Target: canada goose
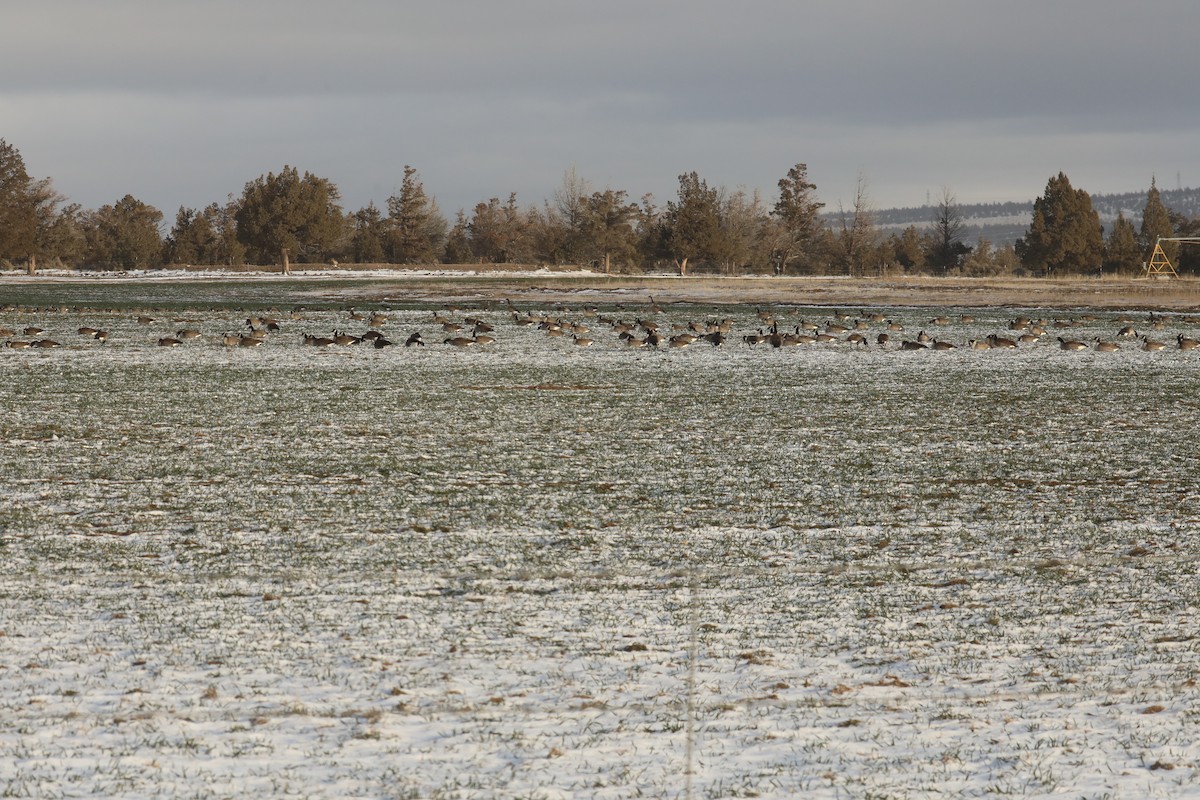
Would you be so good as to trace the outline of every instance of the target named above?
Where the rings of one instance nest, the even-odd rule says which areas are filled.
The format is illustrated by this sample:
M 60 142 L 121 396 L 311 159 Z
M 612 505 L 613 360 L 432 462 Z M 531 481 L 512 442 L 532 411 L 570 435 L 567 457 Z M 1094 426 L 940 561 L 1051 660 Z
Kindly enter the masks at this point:
M 658 332 L 659 326 L 657 322 L 638 319 L 636 321 L 637 326 L 641 328 L 648 333 Z
M 16 335 L 14 331 L 10 329 L 6 328 L 0 328 L 0 337 L 11 337 Z
M 950 342 L 935 339 L 932 344 L 932 349 L 942 351 L 956 349 L 956 345 Z
M 699 338 L 693 334 L 683 333 L 670 338 L 669 343 L 669 347 L 674 348 L 684 348 L 689 346 Z
M 648 333 L 645 340 L 647 346 L 658 348 L 664 340 L 663 336 L 656 331 Z
M 332 338 L 334 344 L 341 346 L 347 346 L 359 344 L 362 338 L 356 336 L 350 335 L 340 331 L 335 330 Z
M 174 337 L 162 337 L 157 340 L 157 346 L 162 347 L 170 347 L 177 346 L 182 344 L 182 340 Z
M 188 340 L 197 338 L 201 336 L 200 330 L 190 329 L 182 329 L 176 332 L 175 337 L 181 340 Z
M 240 338 L 238 335 L 231 333 L 225 333 L 222 339 L 223 346 L 230 347 L 238 346 L 240 342 Z
M 38 327 L 30 326 L 23 329 L 23 335 L 28 336 L 34 336 L 45 332 L 45 329 Z
M 976 320 L 975 316 L 965 314 L 961 314 L 959 318 L 960 322 L 964 324 L 973 324 Z
M 560 325 L 554 324 L 545 328 L 546 335 L 550 337 L 561 337 L 566 335 L 564 330 Z
M 369 327 L 374 328 L 381 328 L 387 321 L 389 317 L 377 312 L 371 315 L 368 322 Z
M 385 347 L 391 346 L 394 344 L 391 341 L 382 336 L 381 336 L 374 339 L 373 345 L 375 349 L 381 349 Z
M 1137 334 L 1136 330 L 1133 326 L 1129 325 L 1124 327 L 1123 327 L 1118 331 L 1117 336 L 1126 337 L 1135 337 Z
M 1152 352 L 1161 350 L 1166 347 L 1165 343 L 1159 341 L 1151 340 L 1143 336 L 1143 343 L 1141 349 L 1143 350 Z
M 831 334 L 840 334 L 849 332 L 850 328 L 844 325 L 833 323 L 826 325 L 825 332 Z
M 859 333 L 855 332 L 849 335 L 846 340 L 848 343 L 856 345 L 866 345 L 867 341 L 866 337 Z
M 419 331 L 410 335 L 405 343 L 405 347 L 420 346 L 426 346 Z
M 29 341 L 15 340 L 6 341 L 6 347 L 13 349 L 26 349 L 32 346 Z
M 920 350 L 929 349 L 926 344 L 910 340 L 906 340 L 901 343 L 900 349 L 903 351 Z
M 1120 349 L 1120 345 L 1118 343 L 1111 341 L 1107 341 L 1097 338 L 1095 342 L 1095 350 L 1102 352 L 1114 352 Z
M 1088 349 L 1087 345 L 1083 342 L 1074 340 L 1065 340 L 1061 337 L 1057 337 L 1060 344 L 1060 349 L 1072 351 L 1076 351 Z
M 1040 340 L 1040 334 L 1029 333 L 1025 333 L 1018 337 L 1018 343 L 1023 344 L 1033 344 Z
M 886 326 L 888 331 L 899 332 L 905 330 L 901 324 L 888 319 Z
M 939 316 L 930 320 L 930 324 L 937 326 L 945 326 L 950 324 L 949 318 L 945 316 Z
M 363 341 L 368 341 L 373 342 L 384 336 L 379 330 L 369 330 L 363 334 L 360 338 Z
M 761 331 L 743 336 L 743 340 L 750 346 L 756 346 L 768 341 L 769 337 Z
M 109 336 L 108 332 L 104 330 L 98 330 L 93 334 L 93 338 L 98 341 L 102 344 L 106 342 Z
M 702 338 L 714 346 L 721 346 L 726 342 L 727 338 L 726 334 L 718 330 L 707 334 Z
M 1015 348 L 1018 346 L 1016 341 L 993 334 L 987 338 L 991 348 Z
M 306 334 L 304 337 L 304 344 L 309 346 L 322 347 L 327 347 L 334 344 L 334 340 L 329 337 L 319 337 Z
M 1024 330 L 1031 326 L 1032 322 L 1030 318 L 1022 316 L 1010 321 L 1007 329 L 1015 331 Z
M 593 343 L 593 339 L 589 338 L 583 338 L 578 335 L 573 335 L 573 341 L 576 346 L 583 347 L 590 347 Z
M 975 350 L 988 350 L 993 348 L 990 342 L 986 340 L 975 340 L 973 339 L 968 341 L 968 348 Z
M 923 330 L 921 330 L 918 335 L 917 340 L 920 343 L 928 343 L 932 341 L 932 337 Z
M 458 323 L 448 321 L 441 324 L 444 332 L 449 333 L 457 333 L 461 331 L 463 326 Z
M 439 313 L 434 311 L 433 316 L 433 323 L 440 325 L 444 325 L 450 322 L 450 320 Z
M 818 331 L 820 326 L 818 324 L 804 320 L 801 320 L 799 324 L 796 326 L 797 330 L 801 329 L 811 331 Z
M 465 337 L 453 337 L 444 339 L 444 343 L 459 348 L 467 348 L 475 345 L 476 341 L 474 339 Z
M 490 333 L 494 332 L 494 327 L 486 323 L 478 320 L 474 322 L 474 334 L 485 333 Z
M 838 341 L 837 337 L 828 333 L 821 333 L 813 337 L 816 343 L 829 343 Z
M 478 334 L 473 337 L 476 344 L 481 345 L 489 345 L 495 343 L 495 338 L 486 334 Z
M 87 326 L 78 328 L 77 333 L 80 335 L 92 337 L 98 330 Z M 12 334 L 0 329 L 0 336 L 8 335 L 12 335 Z
M 349 318 L 354 321 L 361 321 L 367 318 L 363 313 L 359 312 L 352 308 L 349 311 Z
M 267 338 L 267 330 L 260 328 L 251 331 L 245 335 L 246 338 L 250 338 L 264 340 Z
M 628 346 L 634 348 L 644 348 L 647 344 L 646 339 L 642 339 L 632 335 L 626 335 L 625 341 Z
M 612 330 L 619 335 L 630 332 L 634 329 L 634 325 L 630 323 L 622 321 L 617 321 L 612 324 Z
M 265 341 L 265 338 L 249 335 L 238 337 L 238 347 L 254 347 L 262 345 Z
M 656 302 L 652 296 L 649 296 L 650 307 L 652 312 L 657 313 L 663 313 L 664 309 Z
M 1177 336 L 1178 349 L 1183 350 L 1188 350 L 1195 349 L 1200 346 L 1200 340 L 1198 340 L 1193 338 L 1185 337 L 1182 333 Z
M 151 317 L 143 315 L 136 318 L 137 323 L 141 325 L 148 325 L 152 324 L 155 320 Z
M 531 326 L 537 324 L 538 321 L 529 315 L 523 316 L 519 315 L 515 310 L 513 313 L 514 322 L 519 326 Z
M 880 333 L 876 338 L 876 343 L 881 346 L 886 346 L 890 340 L 890 336 L 886 333 Z

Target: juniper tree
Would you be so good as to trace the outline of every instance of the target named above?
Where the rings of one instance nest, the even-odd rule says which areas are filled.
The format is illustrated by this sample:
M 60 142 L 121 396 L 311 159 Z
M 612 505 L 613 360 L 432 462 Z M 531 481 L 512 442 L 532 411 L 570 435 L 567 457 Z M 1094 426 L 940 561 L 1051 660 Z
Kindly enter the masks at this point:
M 164 242 L 158 228 L 164 216 L 161 211 L 127 194 L 114 204 L 104 206 L 87 216 L 84 227 L 88 245 L 87 263 L 126 268 L 142 268 L 160 265 Z
M 246 184 L 236 215 L 238 238 L 248 249 L 250 257 L 260 263 L 271 263 L 278 257 L 287 273 L 290 253 L 302 261 L 318 261 L 328 257 L 342 236 L 345 226 L 338 189 L 332 182 L 307 172 L 301 177 L 295 167 L 285 166 L 278 175 L 270 173 Z
M 1099 268 L 1103 258 L 1103 236 L 1099 218 L 1086 191 L 1073 189 L 1066 175 L 1061 172 L 1049 180 L 1044 195 L 1035 201 L 1032 221 L 1024 237 L 1018 240 L 1015 247 L 1017 254 L 1025 268 L 1043 274 L 1095 273 Z

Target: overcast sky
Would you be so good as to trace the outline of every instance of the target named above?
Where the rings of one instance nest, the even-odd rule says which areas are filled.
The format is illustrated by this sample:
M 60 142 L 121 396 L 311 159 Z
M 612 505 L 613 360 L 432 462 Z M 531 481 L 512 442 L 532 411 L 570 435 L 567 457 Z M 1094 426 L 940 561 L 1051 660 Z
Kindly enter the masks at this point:
M 680 173 L 695 171 L 711 185 L 760 190 L 768 204 L 789 167 L 802 161 L 828 208 L 852 207 L 860 174 L 875 208 L 920 205 L 948 189 L 961 203 L 1034 199 L 1050 177 L 1063 170 L 1075 186 L 1094 194 L 1146 189 L 1153 174 L 1162 188 L 1200 185 L 1200 107 L 1194 88 L 1200 69 L 1200 5 L 1194 0 L 819 0 L 718 1 L 426 0 L 9 0 L 0 7 L 0 136 L 19 149 L 33 178 L 49 177 L 70 200 L 93 209 L 129 194 L 162 210 L 169 225 L 180 205 L 196 208 L 240 194 L 246 182 L 289 165 L 335 182 L 349 211 L 384 201 L 399 188 L 404 164 L 413 165 L 446 214 L 515 191 L 522 207 L 551 197 L 570 167 L 597 188 L 624 189 L 633 200 L 652 192 L 660 206 L 675 197 Z

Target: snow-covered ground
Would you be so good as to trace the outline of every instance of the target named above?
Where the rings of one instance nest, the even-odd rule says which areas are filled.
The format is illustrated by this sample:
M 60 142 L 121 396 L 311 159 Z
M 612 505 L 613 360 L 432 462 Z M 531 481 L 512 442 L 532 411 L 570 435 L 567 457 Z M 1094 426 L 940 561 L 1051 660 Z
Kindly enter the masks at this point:
M 1200 493 L 1197 486 L 1200 350 L 1061 352 L 1054 337 L 1011 351 L 904 352 L 839 344 L 752 350 L 737 337 L 763 324 L 752 308 L 673 307 L 652 317 L 663 326 L 732 315 L 736 330 L 727 346 L 635 351 L 583 311 L 542 309 L 591 326 L 592 348 L 514 324 L 507 311 L 441 311 L 494 324 L 495 345 L 453 349 L 430 309 L 394 310 L 382 331 L 399 343 L 419 329 L 428 347 L 302 347 L 300 332 L 365 331 L 344 312 L 305 312 L 253 349 L 219 344 L 250 312 L 180 312 L 140 326 L 131 314 L 2 312 L 0 327 L 42 326 L 60 349 L 0 349 L 0 564 L 0 795 L 22 797 L 133 796 L 472 797 L 894 797 L 963 796 L 1174 797 L 1200 795 L 1197 734 Z M 1015 310 L 997 310 L 935 330 L 957 344 L 1002 331 Z M 909 339 L 939 311 L 887 308 Z M 1087 342 L 1120 328 L 1115 313 L 1062 333 Z M 827 309 L 784 310 L 781 327 L 830 319 Z M 203 335 L 176 348 L 155 347 L 156 339 L 189 326 Z M 74 332 L 84 324 L 110 330 L 104 346 Z M 1150 335 L 1167 342 L 1192 329 L 1175 325 Z M 609 314 L 651 317 L 646 307 Z

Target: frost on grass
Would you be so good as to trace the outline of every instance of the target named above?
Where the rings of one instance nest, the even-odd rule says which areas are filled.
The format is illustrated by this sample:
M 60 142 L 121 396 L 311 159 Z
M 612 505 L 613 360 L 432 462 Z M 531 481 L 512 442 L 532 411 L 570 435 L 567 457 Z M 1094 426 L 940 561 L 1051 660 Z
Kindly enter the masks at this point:
M 777 351 L 736 347 L 637 352 L 602 330 L 586 351 L 485 310 L 499 341 L 489 349 L 303 348 L 298 332 L 348 326 L 344 314 L 313 312 L 254 350 L 221 348 L 218 335 L 240 323 L 239 314 L 192 314 L 202 339 L 162 350 L 135 322 L 48 314 L 70 346 L 47 352 L 0 350 L 5 502 L 0 508 L 0 717 L 0 784 L 10 796 L 186 794 L 202 784 L 213 796 L 682 796 L 685 785 L 689 655 L 695 630 L 695 796 L 1137 795 L 1171 797 L 1196 791 L 1197 570 L 1193 556 L 1200 510 L 1195 487 L 1197 363 L 1187 352 L 1067 355 L 1044 343 L 1012 352 L 903 353 L 838 345 Z M 395 313 L 387 328 L 442 341 L 427 309 Z M 939 334 L 974 339 L 1001 327 L 1000 313 Z M 73 337 L 71 329 L 97 321 L 113 331 L 103 348 Z M 759 326 L 751 308 L 730 309 L 744 331 Z M 673 309 L 677 322 L 712 309 Z

